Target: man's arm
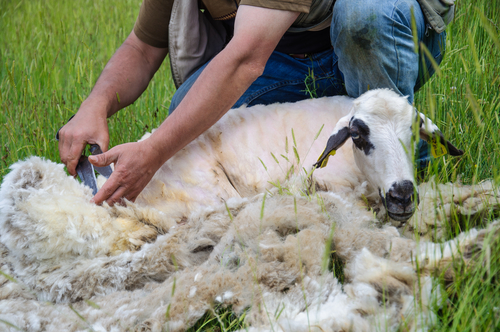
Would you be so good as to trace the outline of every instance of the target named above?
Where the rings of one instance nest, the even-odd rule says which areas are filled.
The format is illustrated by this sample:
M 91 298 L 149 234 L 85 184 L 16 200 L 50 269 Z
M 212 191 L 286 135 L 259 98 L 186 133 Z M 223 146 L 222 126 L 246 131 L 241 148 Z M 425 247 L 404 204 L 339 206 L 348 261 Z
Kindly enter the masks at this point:
M 103 151 L 107 151 L 109 142 L 108 128 L 106 118 L 134 102 L 146 88 L 167 54 L 167 48 L 155 48 L 141 41 L 132 30 L 131 33 L 109 61 L 106 66 L 89 96 L 82 104 L 79 110 L 72 120 L 59 131 L 59 148 L 61 160 L 67 167 L 70 174 L 76 175 L 76 165 L 87 143 L 99 145 Z
M 186 145 L 210 127 L 226 113 L 251 84 L 256 79 L 262 74 L 266 63 L 282 36 L 297 17 L 299 13 L 241 5 L 236 16 L 234 36 L 228 45 L 207 66 L 178 107 L 149 138 L 144 141 L 117 146 L 106 153 L 89 158 L 92 163 L 100 167 L 115 162 L 115 171 L 93 199 L 98 204 L 104 201 L 113 204 L 123 197 L 133 201 L 147 184 L 161 165 Z

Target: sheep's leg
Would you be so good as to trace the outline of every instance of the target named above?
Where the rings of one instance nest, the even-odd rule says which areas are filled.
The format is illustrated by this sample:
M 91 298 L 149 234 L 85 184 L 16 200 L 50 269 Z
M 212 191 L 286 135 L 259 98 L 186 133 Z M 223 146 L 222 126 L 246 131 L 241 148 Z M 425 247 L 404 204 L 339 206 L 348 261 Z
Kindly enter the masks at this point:
M 466 263 L 483 260 L 489 249 L 492 243 L 493 239 L 497 239 L 500 235 L 500 220 L 496 220 L 485 229 L 479 230 L 473 229 L 467 232 L 464 232 L 452 240 L 442 243 L 422 242 L 417 245 L 412 261 L 413 265 L 421 271 L 425 275 L 433 273 L 441 273 L 448 282 L 454 279 L 454 264 L 458 262 L 462 262 Z
M 464 185 L 452 183 L 437 184 L 432 180 L 427 183 L 424 183 L 419 186 L 420 198 L 420 202 L 417 210 L 412 218 L 406 223 L 400 226 L 400 230 L 406 237 L 413 238 L 417 235 L 421 239 L 440 241 L 446 236 L 447 225 L 462 220 L 478 221 L 484 219 L 484 215 L 496 211 L 500 210 L 500 188 L 496 187 L 491 181 L 487 181 L 474 185 Z
M 463 233 L 451 240 L 443 243 L 438 243 L 423 241 L 416 241 L 400 237 L 384 229 L 342 229 L 337 232 L 335 239 L 335 243 L 338 255 L 348 262 L 362 249 L 366 248 L 374 255 L 390 259 L 391 261 L 412 264 L 414 271 L 418 270 L 421 275 L 442 274 L 446 280 L 451 281 L 454 277 L 454 264 L 461 262 L 469 263 L 483 258 L 487 254 L 484 250 L 490 246 L 492 239 L 500 237 L 500 219 L 489 225 L 486 229 L 478 230 L 474 229 Z
M 447 280 L 452 280 L 454 276 L 453 264 L 460 261 L 467 263 L 472 260 L 480 259 L 485 246 L 489 246 L 490 239 L 500 234 L 500 226 L 498 221 L 490 224 L 487 228 L 479 231 L 475 229 L 462 233 L 453 239 L 442 243 L 436 243 L 425 241 L 431 239 L 437 242 L 447 234 L 445 225 L 455 223 L 465 216 L 469 220 L 482 220 L 485 214 L 500 209 L 500 191 L 490 180 L 476 185 L 464 185 L 451 183 L 443 184 L 437 184 L 433 181 L 419 185 L 421 201 L 415 215 L 410 219 L 402 232 L 409 238 L 413 238 L 418 234 L 419 240 L 411 251 L 411 257 L 399 257 L 410 262 L 424 274 L 435 273 L 442 273 Z M 400 252 L 406 250 L 402 245 Z

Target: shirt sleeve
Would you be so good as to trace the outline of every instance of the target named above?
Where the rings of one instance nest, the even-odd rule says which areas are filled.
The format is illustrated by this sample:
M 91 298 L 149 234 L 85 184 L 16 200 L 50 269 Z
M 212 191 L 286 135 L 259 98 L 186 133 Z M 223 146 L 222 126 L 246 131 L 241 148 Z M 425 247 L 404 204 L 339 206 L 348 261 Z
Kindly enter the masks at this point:
M 247 5 L 260 7 L 274 9 L 282 10 L 299 12 L 304 13 L 309 13 L 309 11 L 311 6 L 312 0 L 285 0 L 287 1 L 279 0 L 241 0 L 240 5 Z
M 168 47 L 168 30 L 173 3 L 173 0 L 143 0 L 138 17 L 134 26 L 134 32 L 140 40 L 154 47 L 163 48 Z

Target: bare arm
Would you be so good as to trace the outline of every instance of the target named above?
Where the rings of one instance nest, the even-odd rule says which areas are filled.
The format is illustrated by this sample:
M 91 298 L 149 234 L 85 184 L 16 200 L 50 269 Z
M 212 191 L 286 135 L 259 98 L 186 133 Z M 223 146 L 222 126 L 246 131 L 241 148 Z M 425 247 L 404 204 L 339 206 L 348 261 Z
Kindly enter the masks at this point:
M 256 7 L 240 6 L 236 20 L 234 37 L 229 44 L 205 69 L 177 109 L 160 127 L 151 137 L 151 143 L 162 157 L 162 164 L 183 147 L 210 127 L 226 113 L 246 90 L 262 73 L 268 59 L 282 36 L 298 15 L 297 13 L 272 10 Z M 164 142 L 176 142 L 176 144 L 161 144 Z M 279 16 L 274 12 L 280 12 Z
M 199 77 L 191 89 L 172 115 L 168 117 L 149 139 L 136 143 L 130 143 L 115 147 L 107 153 L 90 159 L 95 165 L 104 165 L 115 161 L 115 172 L 93 199 L 97 204 L 106 201 L 112 204 L 118 201 L 123 197 L 132 200 L 136 198 L 162 164 L 190 142 L 210 127 L 226 113 L 256 78 L 261 75 L 268 59 L 282 36 L 297 17 L 298 13 L 241 5 L 236 18 L 234 37 L 224 50 L 214 58 Z
M 107 151 L 109 142 L 108 128 L 106 118 L 134 102 L 146 88 L 167 54 L 167 49 L 155 48 L 143 42 L 132 32 L 109 61 L 105 67 L 92 91 L 88 97 L 82 104 L 79 110 L 73 119 L 59 131 L 59 146 L 61 161 L 66 164 L 70 174 L 75 175 L 78 160 L 86 144 L 99 144 L 103 151 Z

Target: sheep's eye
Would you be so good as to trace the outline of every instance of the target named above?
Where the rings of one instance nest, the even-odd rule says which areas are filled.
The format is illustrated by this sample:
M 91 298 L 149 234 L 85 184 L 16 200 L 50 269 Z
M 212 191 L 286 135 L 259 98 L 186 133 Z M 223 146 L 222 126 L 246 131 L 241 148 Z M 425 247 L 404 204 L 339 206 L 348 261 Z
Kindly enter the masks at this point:
M 355 140 L 359 139 L 360 137 L 358 133 L 352 133 L 351 136 L 352 139 Z

